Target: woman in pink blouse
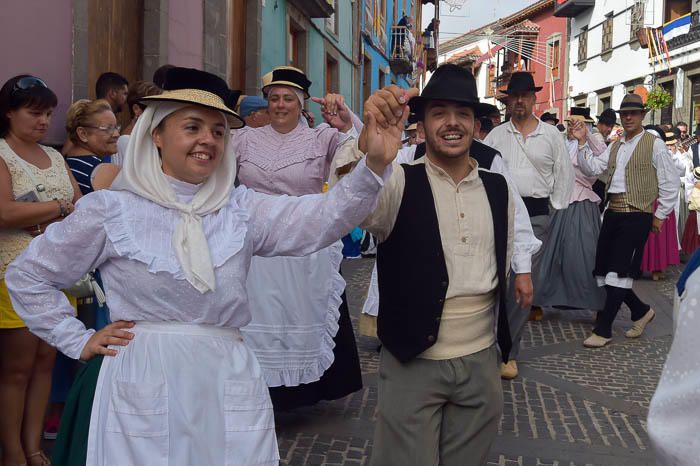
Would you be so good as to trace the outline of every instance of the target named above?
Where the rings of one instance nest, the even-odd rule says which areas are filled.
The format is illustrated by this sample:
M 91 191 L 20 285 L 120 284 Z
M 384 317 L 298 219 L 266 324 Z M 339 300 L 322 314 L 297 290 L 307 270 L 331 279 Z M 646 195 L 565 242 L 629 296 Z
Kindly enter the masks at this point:
M 247 286 L 253 321 L 242 330 L 259 359 L 276 409 L 286 409 L 342 397 L 362 388 L 359 359 L 344 292 L 345 282 L 340 274 L 342 243 L 338 243 L 307 257 L 254 258 L 251 264 Z M 342 95 L 329 94 L 323 99 L 314 99 L 322 108 L 327 123 L 311 128 L 302 113 L 311 83 L 302 71 L 291 67 L 277 67 L 265 79 L 263 91 L 269 102 L 270 125 L 233 131 L 232 146 L 238 160 L 238 178 L 241 184 L 266 194 L 295 196 L 322 192 L 337 147 L 358 134 L 362 126 L 360 120 L 346 107 Z
M 534 287 L 535 295 L 534 302 L 543 307 L 553 307 L 567 309 L 587 309 L 597 311 L 603 308 L 605 300 L 604 288 L 599 287 L 592 273 L 594 268 L 597 242 L 601 227 L 600 212 L 598 206 L 602 199 L 591 189 L 597 178 L 584 175 L 579 168 L 577 162 L 578 141 L 571 136 L 569 123 L 567 130 L 566 143 L 575 172 L 575 183 L 569 206 L 565 209 L 554 211 L 550 219 L 550 239 L 543 254 L 540 278 Z M 601 134 L 592 132 L 590 114 L 587 108 L 574 107 L 567 121 L 582 120 L 589 126 L 589 137 L 587 142 L 596 156 L 607 149 Z

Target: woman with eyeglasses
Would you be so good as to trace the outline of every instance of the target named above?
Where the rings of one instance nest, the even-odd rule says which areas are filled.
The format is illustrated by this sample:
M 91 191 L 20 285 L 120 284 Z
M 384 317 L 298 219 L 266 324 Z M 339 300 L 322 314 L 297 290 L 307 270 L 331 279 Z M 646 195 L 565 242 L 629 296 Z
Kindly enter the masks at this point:
M 81 193 L 61 154 L 52 148 L 39 144 L 46 134 L 57 100 L 56 96 L 40 78 L 21 74 L 7 81 L 0 90 L 0 414 L 0 448 L 3 466 L 32 465 L 49 465 L 40 448 L 43 420 L 51 385 L 51 376 L 56 350 L 30 332 L 11 304 L 4 279 L 7 266 L 28 247 L 33 237 L 42 234 L 48 224 L 60 221 L 70 214 Z
M 102 99 L 91 101 L 83 98 L 72 104 L 67 113 L 66 130 L 71 143 L 70 152 L 64 155 L 69 166 L 80 187 L 82 193 L 87 194 L 95 190 L 108 188 L 118 173 L 120 167 L 111 163 L 106 163 L 104 159 L 117 152 L 117 141 L 119 137 L 121 128 L 108 102 Z

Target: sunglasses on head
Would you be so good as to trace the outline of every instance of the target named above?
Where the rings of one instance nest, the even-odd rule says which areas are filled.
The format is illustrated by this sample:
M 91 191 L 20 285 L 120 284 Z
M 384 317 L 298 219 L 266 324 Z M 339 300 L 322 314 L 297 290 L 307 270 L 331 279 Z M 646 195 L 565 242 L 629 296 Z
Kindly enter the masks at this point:
M 37 77 L 31 76 L 27 76 L 19 79 L 14 85 L 13 92 L 21 91 L 26 91 L 33 88 L 37 87 L 41 87 L 48 88 L 47 84 L 44 81 Z

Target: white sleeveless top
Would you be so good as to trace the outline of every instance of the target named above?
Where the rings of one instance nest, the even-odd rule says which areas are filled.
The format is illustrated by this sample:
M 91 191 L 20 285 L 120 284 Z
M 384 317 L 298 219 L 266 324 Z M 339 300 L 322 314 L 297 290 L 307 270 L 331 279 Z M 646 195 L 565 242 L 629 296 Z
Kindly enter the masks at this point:
M 45 186 L 44 196 L 48 199 L 55 199 L 72 200 L 75 195 L 63 157 L 59 152 L 50 147 L 40 146 L 49 157 L 51 161 L 50 167 L 41 169 L 27 162 L 14 152 L 3 138 L 0 138 L 0 157 L 7 166 L 11 175 L 13 196 L 17 198 L 36 188 L 34 183 L 41 183 Z M 20 229 L 0 229 L 0 269 L 0 279 L 4 278 L 6 267 L 28 246 L 32 239 L 30 234 Z M 33 180 L 27 175 L 27 171 L 32 174 Z

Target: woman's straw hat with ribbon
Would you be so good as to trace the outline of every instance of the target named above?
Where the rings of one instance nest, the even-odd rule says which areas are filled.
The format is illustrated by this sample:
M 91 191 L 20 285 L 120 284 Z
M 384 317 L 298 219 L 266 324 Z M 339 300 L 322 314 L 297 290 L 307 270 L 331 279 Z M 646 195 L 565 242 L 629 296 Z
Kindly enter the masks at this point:
M 240 95 L 239 91 L 229 89 L 225 81 L 217 76 L 203 71 L 189 68 L 174 67 L 168 71 L 163 87 L 164 91 L 162 94 L 144 97 L 140 101 L 147 106 L 151 102 L 167 102 L 190 103 L 199 105 L 219 111 L 225 114 L 231 128 L 237 129 L 245 126 L 245 122 L 234 110 Z

